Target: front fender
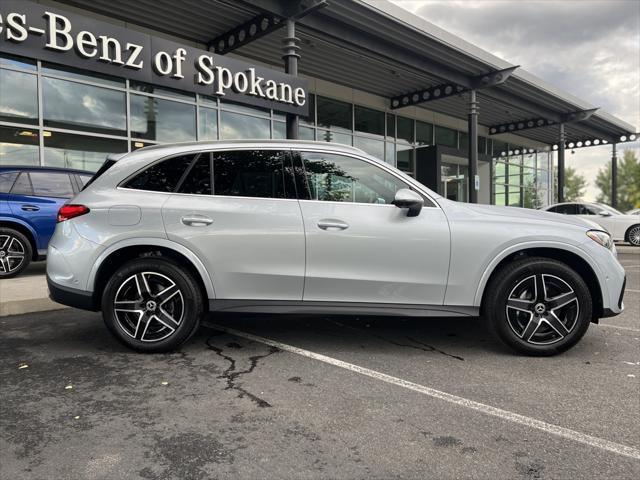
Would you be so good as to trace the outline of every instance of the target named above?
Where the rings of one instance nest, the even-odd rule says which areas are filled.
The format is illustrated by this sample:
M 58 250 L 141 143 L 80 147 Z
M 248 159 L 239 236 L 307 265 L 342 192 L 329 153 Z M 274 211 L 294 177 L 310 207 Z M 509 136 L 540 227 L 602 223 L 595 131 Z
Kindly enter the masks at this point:
M 93 291 L 93 289 L 98 271 L 103 262 L 113 253 L 127 247 L 145 245 L 155 246 L 169 249 L 181 254 L 191 262 L 198 272 L 203 282 L 209 299 L 215 299 L 215 293 L 212 281 L 209 273 L 200 259 L 191 250 L 180 244 L 164 238 L 148 237 L 142 237 L 140 238 L 126 239 L 115 243 L 103 251 L 98 257 L 94 263 L 87 280 L 87 291 Z
M 600 291 L 603 292 L 607 291 L 607 285 L 602 283 L 603 275 L 597 262 L 584 250 L 574 245 L 568 243 L 549 241 L 530 241 L 528 242 L 522 242 L 511 245 L 505 248 L 497 255 L 493 259 L 485 269 L 476 290 L 473 306 L 480 306 L 485 288 L 491 275 L 502 260 L 511 255 L 521 251 L 537 248 L 549 248 L 567 251 L 577 255 L 587 263 L 595 273 L 599 283 Z

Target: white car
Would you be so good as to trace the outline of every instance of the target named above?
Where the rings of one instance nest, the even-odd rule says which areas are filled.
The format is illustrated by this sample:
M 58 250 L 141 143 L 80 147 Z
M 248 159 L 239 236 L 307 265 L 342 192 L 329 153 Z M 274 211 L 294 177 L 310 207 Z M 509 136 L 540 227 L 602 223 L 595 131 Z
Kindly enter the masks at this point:
M 607 205 L 600 203 L 578 202 L 568 202 L 551 205 L 543 208 L 545 211 L 568 215 L 574 215 L 594 222 L 610 233 L 614 241 L 621 241 L 627 242 L 635 246 L 640 246 L 640 219 L 638 215 L 625 214 Z
M 636 216 L 640 215 L 640 208 L 637 208 L 626 212 L 626 215 L 636 215 Z
M 583 336 L 592 321 L 622 313 L 625 276 L 609 234 L 577 218 L 518 208 L 464 204 L 447 200 L 391 166 L 355 148 L 320 142 L 250 140 L 244 141 L 177 144 L 143 148 L 107 162 L 72 202 L 60 208 L 57 227 L 48 251 L 47 276 L 51 296 L 56 302 L 91 310 L 102 310 L 107 327 L 124 344 L 139 351 L 152 352 L 176 349 L 193 334 L 205 312 L 302 313 L 458 317 L 484 316 L 502 340 L 520 353 L 549 356 L 570 348 Z

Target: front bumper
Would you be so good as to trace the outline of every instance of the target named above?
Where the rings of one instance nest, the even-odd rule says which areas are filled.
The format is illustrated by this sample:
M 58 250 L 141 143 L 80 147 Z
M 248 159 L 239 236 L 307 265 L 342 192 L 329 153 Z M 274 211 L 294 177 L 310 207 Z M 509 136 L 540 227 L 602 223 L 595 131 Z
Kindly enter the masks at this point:
M 47 274 L 47 282 L 49 293 L 49 298 L 55 302 L 64 305 L 80 309 L 92 311 L 97 311 L 92 292 L 90 292 L 59 285 L 52 281 Z
M 623 301 L 626 285 L 626 275 L 625 275 L 619 295 L 617 307 L 617 312 L 612 309 L 608 308 L 603 309 L 602 318 L 612 317 L 617 315 L 621 313 L 624 309 L 624 305 Z

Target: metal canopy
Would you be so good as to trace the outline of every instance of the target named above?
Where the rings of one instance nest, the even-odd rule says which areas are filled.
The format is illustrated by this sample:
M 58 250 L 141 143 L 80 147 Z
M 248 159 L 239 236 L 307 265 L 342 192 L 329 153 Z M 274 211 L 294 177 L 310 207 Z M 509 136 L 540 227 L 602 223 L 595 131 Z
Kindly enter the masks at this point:
M 410 92 L 424 91 L 442 84 L 451 84 L 468 89 L 473 88 L 473 79 L 488 72 L 509 68 L 513 66 L 391 3 L 378 0 L 341 0 L 330 2 L 326 7 L 298 20 L 296 34 L 300 39 L 302 59 L 299 65 L 299 73 L 392 99 Z M 108 19 L 123 21 L 132 27 L 137 25 L 203 45 L 261 15 L 277 15 L 284 18 L 291 9 L 292 1 L 283 0 L 138 0 L 133 8 L 129 0 L 59 0 L 59 2 L 103 15 Z M 481 107 L 479 123 L 487 127 L 541 118 L 558 123 L 569 113 L 594 108 L 586 102 L 558 89 L 520 68 L 512 74 L 507 82 L 477 92 Z M 600 110 L 586 120 L 566 125 L 566 142 L 605 139 L 611 142 L 634 134 L 636 128 Z M 282 35 L 274 33 L 238 47 L 234 52 L 243 57 L 278 68 L 282 67 Z M 468 103 L 460 91 L 456 94 L 428 104 L 428 109 L 466 120 Z M 551 146 L 558 141 L 557 126 L 521 130 L 516 134 Z

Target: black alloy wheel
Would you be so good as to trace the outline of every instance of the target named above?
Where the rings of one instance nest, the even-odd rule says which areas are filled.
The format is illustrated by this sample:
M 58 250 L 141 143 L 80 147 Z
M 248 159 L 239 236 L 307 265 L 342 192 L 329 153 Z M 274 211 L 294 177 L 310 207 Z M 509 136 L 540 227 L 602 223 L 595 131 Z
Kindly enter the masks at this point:
M 127 263 L 117 270 L 108 282 L 102 300 L 103 317 L 107 326 L 120 342 L 132 349 L 144 352 L 162 352 L 174 350 L 188 340 L 198 327 L 203 311 L 203 299 L 199 286 L 188 270 L 172 260 L 161 258 L 140 258 Z
M 544 258 L 525 258 L 508 265 L 498 272 L 487 287 L 489 295 L 485 295 L 485 312 L 492 329 L 503 342 L 520 353 L 543 356 L 553 355 L 566 350 L 576 344 L 585 333 L 589 326 L 592 314 L 592 299 L 588 288 L 583 278 L 567 265 L 555 260 Z
M 30 242 L 21 232 L 8 228 L 0 228 L 0 279 L 14 277 L 21 273 L 30 263 L 32 256 L 32 248 Z

